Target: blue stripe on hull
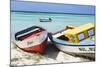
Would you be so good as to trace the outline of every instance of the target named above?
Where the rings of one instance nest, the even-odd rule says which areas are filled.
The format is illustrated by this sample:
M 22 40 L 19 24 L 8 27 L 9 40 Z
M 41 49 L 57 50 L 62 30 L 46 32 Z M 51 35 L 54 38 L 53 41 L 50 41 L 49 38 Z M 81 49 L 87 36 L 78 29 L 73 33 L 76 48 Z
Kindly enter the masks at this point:
M 69 46 L 95 46 L 95 44 L 92 40 L 88 39 L 85 40 L 79 43 L 70 43 L 66 41 L 61 40 L 53 37 L 52 36 L 51 34 L 48 34 L 48 36 L 53 43 L 62 45 Z

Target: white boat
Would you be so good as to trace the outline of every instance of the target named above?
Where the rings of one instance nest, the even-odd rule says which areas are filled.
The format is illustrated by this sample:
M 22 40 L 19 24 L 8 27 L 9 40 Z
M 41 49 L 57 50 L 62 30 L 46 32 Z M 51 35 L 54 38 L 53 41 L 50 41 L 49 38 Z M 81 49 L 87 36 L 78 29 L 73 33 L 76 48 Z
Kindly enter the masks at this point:
M 94 35 L 89 37 L 90 38 L 87 38 L 77 43 L 70 42 L 69 43 L 68 38 L 65 37 L 64 34 L 65 31 L 69 29 L 64 29 L 66 30 L 63 30 L 55 34 L 51 34 L 51 33 L 48 34 L 49 38 L 52 42 L 53 43 L 57 46 L 56 47 L 62 51 L 66 52 L 67 53 L 75 55 L 73 54 L 77 55 L 86 56 L 88 56 L 92 58 L 96 57 L 95 56 L 95 43 L 94 38 L 95 36 Z
M 40 18 L 40 22 L 52 22 L 52 19 L 50 18 Z

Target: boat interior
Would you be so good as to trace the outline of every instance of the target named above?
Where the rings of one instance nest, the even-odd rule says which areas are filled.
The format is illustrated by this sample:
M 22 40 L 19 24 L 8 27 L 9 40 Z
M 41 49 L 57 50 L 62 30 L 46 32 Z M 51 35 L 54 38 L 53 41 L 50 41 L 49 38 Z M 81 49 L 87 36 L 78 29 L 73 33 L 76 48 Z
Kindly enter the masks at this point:
M 62 36 L 56 37 L 61 40 L 68 41 L 70 39 L 68 38 L 63 35 L 60 35 Z

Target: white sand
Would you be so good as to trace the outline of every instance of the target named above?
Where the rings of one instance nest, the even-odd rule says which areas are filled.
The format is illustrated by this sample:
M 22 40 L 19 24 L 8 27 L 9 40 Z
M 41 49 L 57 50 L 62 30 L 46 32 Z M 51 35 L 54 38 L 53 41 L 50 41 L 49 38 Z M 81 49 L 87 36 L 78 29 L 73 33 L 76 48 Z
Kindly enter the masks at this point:
M 90 61 L 88 59 L 84 59 L 79 57 L 75 57 L 67 54 L 60 51 L 59 52 L 56 58 L 51 58 L 47 56 L 36 53 L 31 54 L 33 53 L 28 53 L 21 50 L 16 47 L 14 43 L 11 43 L 11 65 L 17 66 L 15 65 L 19 66 L 17 65 L 29 65 L 40 64 L 44 64 L 57 63 L 71 62 L 77 62 L 86 61 Z

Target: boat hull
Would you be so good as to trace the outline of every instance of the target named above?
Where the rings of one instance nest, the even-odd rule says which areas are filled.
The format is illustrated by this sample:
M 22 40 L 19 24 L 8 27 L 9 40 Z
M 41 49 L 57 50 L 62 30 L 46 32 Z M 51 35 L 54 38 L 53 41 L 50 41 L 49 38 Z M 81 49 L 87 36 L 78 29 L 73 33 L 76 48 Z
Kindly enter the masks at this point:
M 33 53 L 43 53 L 47 44 L 47 37 L 46 40 L 41 43 L 34 46 L 23 48 L 22 48 L 18 46 L 17 47 L 26 52 Z
M 95 46 L 75 46 L 77 47 L 73 46 L 66 46 L 59 44 L 55 44 L 58 49 L 68 54 L 75 56 L 83 57 L 91 60 L 95 60 Z
M 36 26 L 34 26 L 29 28 L 28 28 L 19 32 L 15 34 L 15 42 L 18 48 L 19 48 L 24 51 L 32 53 L 36 52 L 34 53 L 43 53 L 47 44 L 48 35 L 46 30 Z M 23 32 L 24 32 L 24 33 L 23 34 Z
M 95 53 L 95 46 L 67 46 L 59 44 L 54 44 L 58 47 L 57 48 L 65 52 L 74 53 L 78 54 L 81 53 L 81 54 L 84 53 Z
M 49 38 L 54 45 L 60 50 L 64 52 L 72 55 L 83 56 L 88 57 L 94 59 L 95 57 L 95 43 L 94 42 L 86 43 L 74 44 L 63 41 L 56 38 L 51 35 L 53 34 L 48 34 Z M 85 42 L 86 42 L 86 41 L 85 40 Z

